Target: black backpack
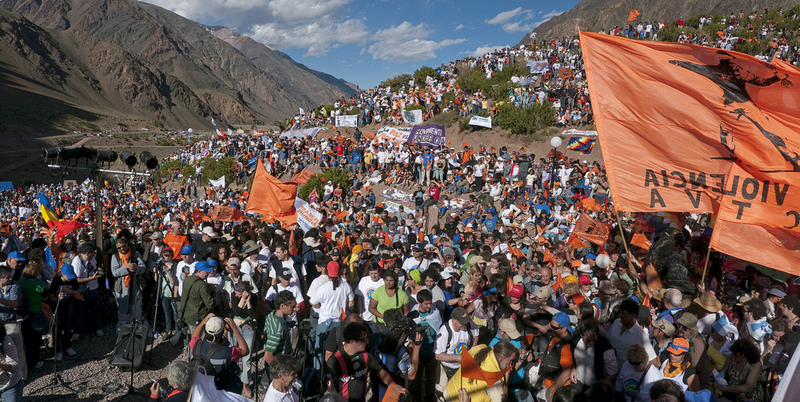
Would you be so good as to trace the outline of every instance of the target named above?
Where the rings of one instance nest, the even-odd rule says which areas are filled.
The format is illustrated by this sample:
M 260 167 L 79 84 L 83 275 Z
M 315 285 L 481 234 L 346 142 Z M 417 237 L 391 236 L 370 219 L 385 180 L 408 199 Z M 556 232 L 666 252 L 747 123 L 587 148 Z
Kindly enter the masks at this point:
M 217 343 L 204 355 L 199 355 L 195 356 L 194 353 L 190 362 L 192 362 L 197 366 L 203 367 L 206 375 L 216 376 L 217 374 L 216 370 L 214 366 L 211 362 L 211 358 L 217 351 L 223 347 L 222 345 Z

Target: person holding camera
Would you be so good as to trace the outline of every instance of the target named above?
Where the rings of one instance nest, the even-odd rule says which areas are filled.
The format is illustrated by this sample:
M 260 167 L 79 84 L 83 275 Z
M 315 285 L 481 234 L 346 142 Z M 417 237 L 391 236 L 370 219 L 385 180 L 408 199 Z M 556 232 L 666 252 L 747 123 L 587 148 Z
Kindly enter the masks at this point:
M 77 330 L 73 334 L 72 340 L 77 341 L 80 335 L 80 330 L 84 328 L 84 319 L 88 320 L 88 327 L 94 330 L 97 336 L 105 335 L 101 328 L 99 279 L 105 277 L 105 271 L 97 265 L 96 257 L 97 251 L 93 244 L 87 242 L 78 245 L 78 255 L 72 260 L 72 264 L 79 285 L 81 285 L 80 291 L 83 296 L 84 300 L 73 300 L 75 310 L 74 321 L 72 328 Z M 87 317 L 87 310 L 90 312 Z
M 211 287 L 205 280 L 213 270 L 205 261 L 199 261 L 195 266 L 195 270 L 194 274 L 187 277 L 184 283 L 184 290 L 181 296 L 180 308 L 178 321 L 187 324 L 191 333 L 193 333 L 201 318 L 214 311 L 215 303 L 215 299 L 214 292 Z
M 179 282 L 175 274 L 177 263 L 173 262 L 174 252 L 171 248 L 164 248 L 162 252 L 162 257 L 157 260 L 153 267 L 154 274 L 162 295 L 161 305 L 165 315 L 165 335 L 168 339 L 172 337 L 177 326 L 178 306 L 180 300 L 175 291 Z
M 170 386 L 173 390 L 170 392 L 163 391 L 166 395 L 162 395 L 162 389 L 159 385 L 158 381 L 154 381 L 150 389 L 150 402 L 185 402 L 188 400 L 189 392 L 192 386 L 194 375 L 194 365 L 188 362 L 180 360 L 176 360 L 169 364 L 168 368 L 167 379 Z
M 118 332 L 122 325 L 132 321 L 140 319 L 142 315 L 142 291 L 144 287 L 144 280 L 140 277 L 146 272 L 146 266 L 140 254 L 136 251 L 132 250 L 127 240 L 119 236 L 115 243 L 117 251 L 111 258 L 111 271 L 116 279 L 113 291 L 118 307 L 118 322 L 116 328 Z
M 293 353 L 289 324 L 287 322 L 287 317 L 295 312 L 297 304 L 296 298 L 293 293 L 287 290 L 283 290 L 278 293 L 274 300 L 275 310 L 266 317 L 263 331 L 266 337 L 264 359 L 268 365 L 271 364 L 276 355 Z

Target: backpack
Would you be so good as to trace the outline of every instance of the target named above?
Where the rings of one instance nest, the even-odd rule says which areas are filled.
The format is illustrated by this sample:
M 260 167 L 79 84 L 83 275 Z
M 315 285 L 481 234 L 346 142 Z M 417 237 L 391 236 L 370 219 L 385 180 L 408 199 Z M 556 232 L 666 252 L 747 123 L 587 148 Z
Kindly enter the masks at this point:
M 189 362 L 193 362 L 197 366 L 203 367 L 206 375 L 216 376 L 217 372 L 214 366 L 211 362 L 211 358 L 214 354 L 217 351 L 223 347 L 221 344 L 217 343 L 204 355 L 195 356 L 193 355 Z
M 449 323 L 445 323 L 444 326 L 446 328 L 447 334 L 447 340 L 446 344 L 445 353 L 449 350 L 453 336 L 453 331 L 450 326 Z M 468 340 L 468 348 L 472 348 L 471 347 L 473 343 L 473 336 L 471 332 L 471 328 L 467 328 L 466 331 L 469 337 Z

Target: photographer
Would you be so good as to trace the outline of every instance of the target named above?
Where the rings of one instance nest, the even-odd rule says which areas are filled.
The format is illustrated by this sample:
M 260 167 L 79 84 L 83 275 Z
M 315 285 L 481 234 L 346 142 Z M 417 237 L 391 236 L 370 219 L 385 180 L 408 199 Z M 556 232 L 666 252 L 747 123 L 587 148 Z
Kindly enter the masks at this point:
M 183 402 L 187 401 L 190 390 L 193 382 L 194 372 L 194 366 L 188 362 L 180 360 L 176 360 L 169 364 L 168 368 L 167 379 L 169 384 L 173 389 L 170 393 L 166 394 L 166 399 L 159 392 L 160 388 L 158 382 L 154 381 L 150 389 L 150 402 Z
M 265 309 L 263 302 L 255 291 L 251 282 L 245 281 L 240 281 L 234 287 L 228 307 L 230 308 L 233 316 L 233 320 L 245 341 L 249 350 L 255 350 L 255 343 L 257 335 L 256 330 L 257 321 L 259 317 Z M 242 367 L 241 380 L 244 385 L 242 393 L 245 397 L 252 398 L 252 392 L 250 386 L 250 362 L 252 353 L 242 358 Z M 229 337 L 231 344 L 238 345 L 235 338 Z
M 178 307 L 180 299 L 174 291 L 178 283 L 175 270 L 176 272 L 177 263 L 173 262 L 174 252 L 171 248 L 165 248 L 162 253 L 162 257 L 154 263 L 153 270 L 157 284 L 160 287 L 162 296 L 161 305 L 164 311 L 165 319 L 165 335 L 168 339 L 173 336 L 177 325 Z
M 123 324 L 142 318 L 142 292 L 144 285 L 144 281 L 141 277 L 146 271 L 145 263 L 138 252 L 131 250 L 129 243 L 123 238 L 117 238 L 115 243 L 117 251 L 111 258 L 111 271 L 116 279 L 114 286 L 114 294 L 118 308 L 118 315 L 117 332 Z
M 213 367 L 213 373 L 206 373 L 215 376 L 218 389 L 241 394 L 243 387 L 237 376 L 238 372 L 237 360 L 249 354 L 249 349 L 238 328 L 231 318 L 224 318 L 216 317 L 213 313 L 209 313 L 193 331 L 190 343 L 190 357 L 197 362 L 201 356 L 206 356 Z M 230 347 L 222 344 L 225 329 L 233 333 L 239 346 Z
M 97 336 L 105 335 L 101 328 L 99 279 L 105 276 L 105 271 L 97 265 L 95 246 L 88 242 L 78 245 L 78 255 L 72 260 L 72 264 L 78 283 L 81 287 L 80 292 L 83 294 L 84 300 L 73 300 L 74 308 L 75 313 L 72 318 L 74 322 L 72 327 L 75 331 L 72 340 L 77 341 L 80 335 L 79 331 L 87 326 L 94 330 Z M 88 320 L 88 325 L 84 326 L 84 319 Z M 89 313 L 87 316 L 87 309 Z

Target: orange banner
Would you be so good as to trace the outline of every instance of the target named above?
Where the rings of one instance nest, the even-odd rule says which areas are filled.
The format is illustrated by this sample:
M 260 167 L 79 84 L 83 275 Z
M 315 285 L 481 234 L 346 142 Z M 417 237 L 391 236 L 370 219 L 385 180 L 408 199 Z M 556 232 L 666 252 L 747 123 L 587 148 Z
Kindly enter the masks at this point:
M 241 214 L 239 210 L 233 207 L 229 206 L 216 205 L 211 215 L 211 219 L 216 221 L 229 222 L 235 222 L 245 220 L 245 217 Z
M 770 63 L 741 53 L 692 45 L 635 41 L 600 34 L 580 33 L 589 89 L 594 94 L 593 109 L 614 202 L 620 211 L 650 211 L 718 212 L 718 219 L 711 242 L 712 248 L 736 257 L 784 271 L 798 273 L 800 258 L 800 203 L 796 184 L 800 174 L 800 70 L 777 59 Z
M 627 23 L 629 23 L 637 19 L 640 14 L 639 10 L 631 9 L 629 12 L 626 22 Z
M 475 360 L 468 350 L 465 348 L 462 353 L 461 358 L 461 376 L 464 378 L 474 379 L 486 382 L 490 386 L 491 386 L 504 377 L 505 373 L 509 371 L 511 367 L 507 367 L 506 369 L 496 372 L 489 372 L 482 370 L 479 364 Z
M 609 225 L 600 222 L 592 218 L 586 213 L 581 213 L 572 231 L 572 235 L 579 237 L 582 239 L 598 245 L 603 245 L 609 237 L 610 229 Z
M 316 175 L 308 170 L 304 170 L 294 175 L 291 181 L 298 184 L 298 185 L 302 185 L 306 183 L 311 177 Z
M 266 170 L 261 160 L 259 158 L 255 176 L 247 203 L 247 211 L 261 213 L 265 219 L 272 219 L 277 220 L 288 226 L 292 225 L 296 223 L 296 213 L 294 204 L 297 192 L 297 183 L 284 183 L 269 174 Z

